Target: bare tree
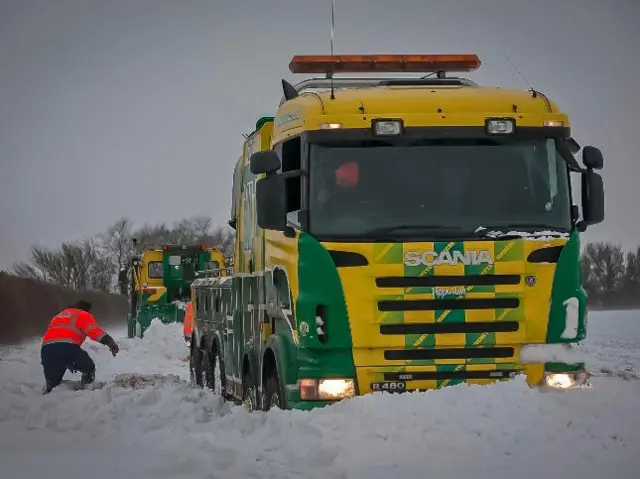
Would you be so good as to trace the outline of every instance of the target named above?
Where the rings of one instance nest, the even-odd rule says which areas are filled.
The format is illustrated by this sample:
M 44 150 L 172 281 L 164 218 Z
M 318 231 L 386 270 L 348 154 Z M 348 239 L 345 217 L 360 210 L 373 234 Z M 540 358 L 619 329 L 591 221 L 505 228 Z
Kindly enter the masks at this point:
M 92 265 L 89 283 L 89 288 L 110 293 L 114 287 L 114 277 L 117 271 L 113 263 L 110 258 L 102 256 L 98 256 L 95 260 Z
M 196 238 L 201 239 L 205 237 L 209 234 L 212 224 L 212 220 L 210 217 L 199 215 L 201 216 L 195 216 L 189 219 L 192 226 L 193 233 Z
M 133 237 L 137 239 L 139 246 L 143 248 L 164 243 L 170 243 L 172 238 L 172 230 L 167 227 L 165 223 L 159 223 L 161 224 L 153 225 L 145 224 L 134 233 Z
M 235 240 L 235 232 L 227 227 L 217 227 L 214 231 L 210 236 L 211 240 L 209 244 L 213 245 L 219 248 L 223 253 L 227 259 L 231 258 L 233 256 L 233 252 Z
M 14 264 L 13 269 L 14 274 L 20 277 L 33 279 L 46 280 L 46 273 L 35 266 L 27 262 L 18 262 Z
M 99 246 L 95 239 L 90 238 L 77 243 L 65 242 L 57 249 L 49 249 L 39 246 L 32 247 L 29 262 L 20 262 L 15 265 L 14 270 L 18 276 L 35 278 L 79 290 L 83 290 L 95 288 L 93 277 L 96 270 L 96 264 L 100 261 Z
M 106 231 L 100 235 L 100 238 L 105 252 L 110 258 L 115 266 L 120 267 L 126 263 L 132 252 L 132 222 L 127 218 L 123 217 L 118 220 L 108 227 Z
M 638 246 L 636 252 L 628 252 L 626 260 L 626 265 L 623 280 L 623 284 L 622 288 L 626 297 L 633 298 L 638 298 L 640 295 L 640 246 Z
M 55 252 L 39 245 L 34 245 L 31 249 L 28 262 L 17 262 L 13 268 L 15 274 L 19 276 L 56 282 L 61 278 L 60 264 L 59 259 Z
M 601 242 L 596 243 L 591 243 L 586 246 L 582 257 L 583 265 L 583 278 L 587 291 L 595 293 L 611 292 L 620 288 L 623 276 L 625 272 L 625 260 L 623 251 L 621 246 Z

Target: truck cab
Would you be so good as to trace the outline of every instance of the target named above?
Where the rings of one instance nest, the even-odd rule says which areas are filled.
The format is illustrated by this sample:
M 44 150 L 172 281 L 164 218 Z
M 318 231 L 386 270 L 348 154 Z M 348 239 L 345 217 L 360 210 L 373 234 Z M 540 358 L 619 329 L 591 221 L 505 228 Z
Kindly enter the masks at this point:
M 186 308 L 191 296 L 191 285 L 198 276 L 208 271 L 221 275 L 226 274 L 223 254 L 218 248 L 202 245 L 174 245 L 167 244 L 146 248 L 130 260 L 131 279 L 129 289 L 130 311 L 128 317 L 128 337 L 142 336 L 155 317 L 164 323 L 183 322 Z M 127 281 L 125 274 L 121 273 L 121 281 Z

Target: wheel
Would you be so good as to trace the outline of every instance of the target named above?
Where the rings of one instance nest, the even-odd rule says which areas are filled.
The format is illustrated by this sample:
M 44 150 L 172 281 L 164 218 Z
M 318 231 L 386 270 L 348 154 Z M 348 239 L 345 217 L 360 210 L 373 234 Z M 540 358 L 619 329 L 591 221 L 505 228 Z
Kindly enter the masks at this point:
M 281 409 L 284 409 L 284 398 L 281 392 L 277 371 L 274 369 L 269 375 L 266 382 L 264 396 L 263 400 L 264 404 L 264 410 L 266 411 L 270 410 L 274 405 Z
M 132 317 L 130 313 L 128 313 L 127 316 L 127 337 L 130 339 L 134 337 L 134 331 L 132 323 Z
M 213 390 L 214 388 L 215 376 L 214 378 L 215 368 L 215 356 L 207 349 L 202 352 L 202 368 L 204 379 L 204 387 Z
M 254 387 L 251 380 L 250 373 L 248 372 L 243 375 L 243 389 L 242 402 L 245 407 L 250 411 L 256 411 L 256 396 Z
M 210 372 L 210 386 L 212 390 L 223 398 L 226 396 L 226 380 L 224 362 L 219 348 L 214 346 L 214 351 L 211 356 L 213 360 Z
M 196 346 L 192 344 L 189 366 L 190 366 L 190 378 L 192 386 L 201 388 L 204 387 L 203 376 L 203 371 L 202 367 L 203 359 L 202 351 Z
M 225 387 L 224 364 L 216 347 L 214 352 L 208 351 L 203 352 L 203 369 L 205 377 L 205 386 L 208 388 L 224 397 Z

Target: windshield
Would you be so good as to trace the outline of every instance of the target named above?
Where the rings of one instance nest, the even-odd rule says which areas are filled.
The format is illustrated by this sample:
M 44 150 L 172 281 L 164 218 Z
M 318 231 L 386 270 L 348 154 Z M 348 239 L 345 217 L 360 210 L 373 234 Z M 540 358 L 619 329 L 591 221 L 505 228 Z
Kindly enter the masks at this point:
M 482 227 L 492 230 L 512 230 L 525 231 L 549 229 L 567 231 L 571 226 L 569 181 L 566 164 L 557 151 L 553 138 L 500 144 L 485 140 L 458 140 L 431 142 L 405 146 L 386 143 L 369 146 L 335 146 L 311 145 L 309 189 L 309 232 L 317 237 L 375 239 L 377 234 L 404 238 L 459 234 L 468 235 Z

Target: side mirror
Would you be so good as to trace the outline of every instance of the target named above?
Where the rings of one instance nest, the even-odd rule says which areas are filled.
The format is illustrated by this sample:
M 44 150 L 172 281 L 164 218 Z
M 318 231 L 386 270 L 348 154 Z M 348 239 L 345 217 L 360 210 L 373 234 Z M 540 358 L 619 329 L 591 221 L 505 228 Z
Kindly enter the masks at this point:
M 257 222 L 259 227 L 266 230 L 284 231 L 287 225 L 285 187 L 285 178 L 279 175 L 271 175 L 257 181 L 256 188 L 256 198 Z M 253 155 L 252 157 L 252 167 L 253 165 Z
M 279 156 L 274 150 L 266 150 L 253 153 L 250 158 L 250 170 L 252 174 L 256 175 L 264 173 L 270 174 L 275 172 L 281 168 L 281 162 Z
M 582 192 L 582 205 L 583 213 L 582 228 L 586 230 L 585 226 L 599 224 L 604 220 L 605 213 L 604 192 L 602 177 L 590 169 L 582 173 L 582 182 L 581 186 Z
M 603 156 L 601 150 L 595 147 L 591 146 L 584 146 L 582 153 L 583 159 L 583 163 L 587 169 L 591 169 L 598 170 L 603 168 Z

